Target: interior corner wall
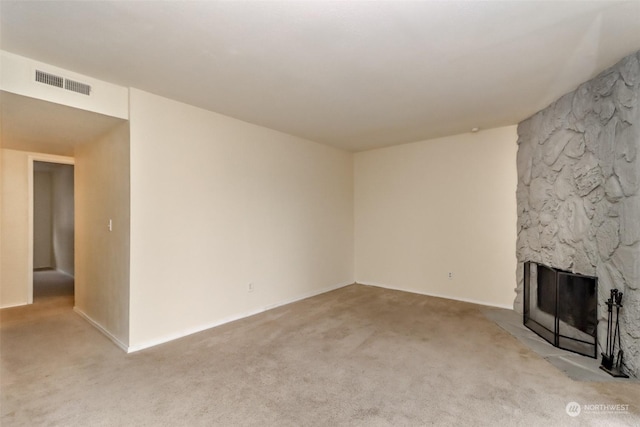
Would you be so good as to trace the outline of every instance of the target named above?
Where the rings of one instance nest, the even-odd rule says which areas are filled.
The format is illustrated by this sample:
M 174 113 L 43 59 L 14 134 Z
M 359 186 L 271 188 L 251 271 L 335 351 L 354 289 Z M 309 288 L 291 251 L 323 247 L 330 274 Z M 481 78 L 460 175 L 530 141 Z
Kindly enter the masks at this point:
M 355 153 L 355 272 L 356 282 L 496 306 L 510 307 L 513 302 L 516 261 L 514 252 L 516 237 L 516 126 L 512 126 Z
M 140 91 L 130 89 L 131 140 L 131 350 L 143 348 L 353 282 L 353 159 L 350 153 Z
M 100 138 L 76 147 L 75 160 L 75 309 L 105 333 L 120 346 L 126 350 L 129 342 L 129 264 L 130 260 L 129 243 L 130 234 L 129 147 L 129 122 L 124 122 Z
M 28 174 L 28 157 L 29 153 L 15 150 L 2 149 L 0 172 L 2 176 L 2 199 L 0 224 L 2 232 L 0 240 L 2 257 L 0 259 L 0 308 L 29 304 L 29 260 L 31 256 L 29 252 L 29 226 L 28 211 L 29 207 Z

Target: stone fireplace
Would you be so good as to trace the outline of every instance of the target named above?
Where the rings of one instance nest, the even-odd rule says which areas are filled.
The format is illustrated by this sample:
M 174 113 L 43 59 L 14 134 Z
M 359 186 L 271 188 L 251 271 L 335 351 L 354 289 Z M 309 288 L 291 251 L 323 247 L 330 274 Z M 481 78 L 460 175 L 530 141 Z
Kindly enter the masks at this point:
M 625 370 L 633 376 L 640 377 L 640 233 L 640 51 L 624 58 L 618 63 L 518 125 L 518 152 L 517 157 L 518 179 L 517 195 L 518 221 L 517 255 L 518 265 L 515 310 L 523 313 L 524 263 L 529 261 L 587 276 L 595 276 L 598 280 L 597 311 L 599 323 L 597 329 L 598 355 L 606 341 L 607 300 L 613 287 L 624 292 L 620 323 Z

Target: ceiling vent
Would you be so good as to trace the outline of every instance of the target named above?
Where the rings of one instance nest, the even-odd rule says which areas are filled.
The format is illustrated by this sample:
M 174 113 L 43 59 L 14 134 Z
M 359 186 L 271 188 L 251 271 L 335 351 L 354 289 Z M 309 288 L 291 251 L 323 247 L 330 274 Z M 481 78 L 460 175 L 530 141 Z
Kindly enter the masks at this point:
M 61 88 L 63 88 L 63 81 L 64 81 L 63 77 L 58 76 L 38 70 L 36 70 L 36 74 L 35 79 L 38 82 L 42 83 Z
M 90 95 L 91 87 L 90 85 L 72 80 L 66 78 L 65 83 L 65 89 L 86 95 Z
M 38 82 L 56 87 L 61 88 L 78 93 L 85 95 L 90 95 L 91 91 L 91 87 L 90 85 L 73 80 L 42 71 L 36 69 L 35 74 L 35 81 Z

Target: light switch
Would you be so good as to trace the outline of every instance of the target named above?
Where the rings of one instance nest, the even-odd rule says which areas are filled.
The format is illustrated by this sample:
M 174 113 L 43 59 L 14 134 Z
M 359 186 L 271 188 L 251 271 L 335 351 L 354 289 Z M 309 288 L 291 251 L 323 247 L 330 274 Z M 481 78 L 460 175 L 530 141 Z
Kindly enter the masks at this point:
M 113 229 L 112 219 L 109 219 L 108 224 L 108 230 L 111 232 Z

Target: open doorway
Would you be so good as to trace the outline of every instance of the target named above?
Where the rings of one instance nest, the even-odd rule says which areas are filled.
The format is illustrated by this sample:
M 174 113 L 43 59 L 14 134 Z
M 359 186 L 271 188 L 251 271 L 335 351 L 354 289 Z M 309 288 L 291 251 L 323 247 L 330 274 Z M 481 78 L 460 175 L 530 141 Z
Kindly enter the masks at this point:
M 33 216 L 34 212 L 34 162 L 40 162 L 74 165 L 74 210 L 78 210 L 80 188 L 86 188 L 91 181 L 92 191 L 100 191 L 101 181 L 93 179 L 97 171 L 88 162 L 86 157 L 76 163 L 77 152 L 89 149 L 127 121 L 122 119 L 11 93 L 0 90 L 0 114 L 2 125 L 0 132 L 1 147 L 0 152 L 0 174 L 2 206 L 1 225 L 2 255 L 0 259 L 0 308 L 5 308 L 33 304 L 33 289 L 34 269 L 43 265 L 34 264 Z M 82 292 L 82 273 L 87 271 L 94 258 L 80 255 L 89 252 L 75 241 L 74 271 L 66 270 L 75 278 L 74 293 L 70 306 L 75 307 L 81 298 L 94 293 Z M 74 212 L 76 238 L 83 229 L 78 212 Z M 101 254 L 102 247 L 92 247 L 96 239 L 86 238 L 84 248 L 90 248 Z M 122 133 L 122 138 L 128 145 L 128 127 Z M 93 207 L 92 201 L 85 198 L 82 206 Z M 103 164 L 108 164 L 111 158 L 104 158 L 96 154 Z M 61 269 L 58 263 L 43 266 Z M 87 189 L 87 197 L 91 198 L 93 193 Z M 95 292 L 100 293 L 102 288 L 97 287 Z M 85 172 L 77 177 L 81 169 Z M 79 209 L 82 214 L 86 209 Z
M 57 299 L 68 299 L 73 305 L 74 286 L 74 166 L 70 164 L 65 164 L 33 160 L 33 278 L 32 282 L 34 303 Z

